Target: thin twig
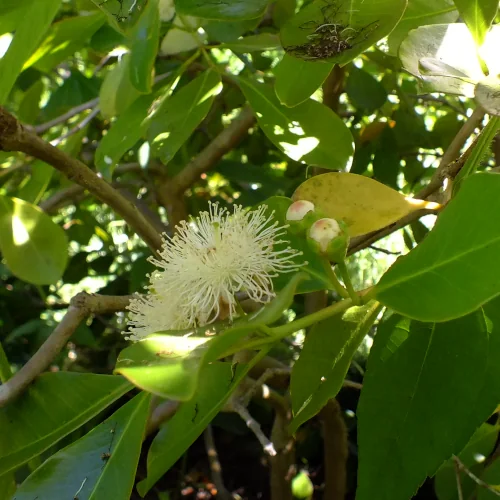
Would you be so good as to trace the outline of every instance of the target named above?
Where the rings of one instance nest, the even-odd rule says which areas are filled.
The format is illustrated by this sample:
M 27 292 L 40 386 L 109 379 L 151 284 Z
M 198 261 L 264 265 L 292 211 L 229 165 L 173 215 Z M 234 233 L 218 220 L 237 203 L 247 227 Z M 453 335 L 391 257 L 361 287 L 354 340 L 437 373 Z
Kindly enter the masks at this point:
M 28 362 L 11 378 L 4 384 L 0 386 L 0 407 L 4 406 L 10 401 L 21 394 L 32 381 L 49 366 L 66 344 L 68 340 L 82 321 L 91 314 L 116 312 L 124 310 L 129 303 L 131 296 L 112 296 L 92 295 L 82 292 L 73 297 L 67 312 L 63 319 L 48 338 Z
M 458 500 L 464 500 L 463 492 L 462 487 L 460 473 L 460 468 L 457 462 L 455 460 L 454 464 L 457 487 L 457 490 Z
M 54 146 L 56 146 L 66 139 L 70 137 L 83 129 L 87 124 L 91 122 L 94 117 L 99 113 L 100 109 L 97 105 L 85 118 L 69 130 L 64 134 L 50 142 Z
M 477 484 L 482 487 L 486 489 L 495 495 L 500 497 L 500 490 L 493 487 L 485 482 L 470 471 L 457 456 L 453 456 L 453 460 L 460 470 L 464 472 Z
M 213 435 L 212 427 L 209 423 L 204 432 L 204 438 L 205 446 L 209 461 L 212 479 L 217 489 L 217 498 L 224 500 L 230 500 L 231 495 L 224 484 L 222 473 L 222 468 L 218 456 Z

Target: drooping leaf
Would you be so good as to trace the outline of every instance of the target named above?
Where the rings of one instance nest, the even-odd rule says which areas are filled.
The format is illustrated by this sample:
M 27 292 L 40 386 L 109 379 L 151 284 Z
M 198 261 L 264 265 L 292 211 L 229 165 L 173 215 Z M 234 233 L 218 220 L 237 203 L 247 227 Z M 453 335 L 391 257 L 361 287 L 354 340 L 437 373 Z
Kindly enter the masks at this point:
M 357 496 L 358 500 L 406 500 L 412 496 L 426 477 L 434 474 L 443 461 L 460 452 L 475 431 L 494 409 L 499 400 L 487 386 L 491 384 L 491 376 L 499 372 L 493 361 L 500 353 L 500 331 L 485 318 L 483 311 L 477 311 L 469 315 L 450 322 L 431 324 L 411 322 L 406 340 L 397 332 L 397 338 L 386 348 L 371 354 L 358 408 L 359 473 Z M 387 342 L 387 337 L 375 335 L 375 346 L 380 341 Z M 499 383 L 495 381 L 493 390 L 498 390 Z
M 263 14 L 268 4 L 269 0 L 233 0 L 230 2 L 199 2 L 196 0 L 177 0 L 175 4 L 177 13 L 208 19 L 233 21 L 257 18 Z
M 108 498 L 116 500 L 129 500 L 131 495 L 149 410 L 150 394 L 142 393 L 117 410 L 114 414 L 83 437 L 50 457 L 23 482 L 16 492 L 15 500 L 33 500 L 34 496 L 42 498 L 79 498 L 93 500 Z
M 467 25 L 478 47 L 481 46 L 498 10 L 499 5 L 497 0 L 453 0 L 460 13 L 460 16 Z
M 375 43 L 389 34 L 396 25 L 405 11 L 407 0 L 350 0 L 346 2 L 331 2 L 323 0 L 314 0 L 302 9 L 283 26 L 280 33 L 282 44 L 287 53 L 302 59 L 316 61 L 326 61 L 342 65 L 346 64 Z
M 500 293 L 500 286 L 498 278 L 500 271 L 500 262 L 497 257 L 500 250 L 500 237 L 495 218 L 488 215 L 500 207 L 500 199 L 497 195 L 500 188 L 500 176 L 495 173 L 478 173 L 466 179 L 457 195 L 447 206 L 438 219 L 434 228 L 420 244 L 407 255 L 398 259 L 382 278 L 376 287 L 376 296 L 382 303 L 403 314 L 422 321 L 446 321 L 469 313 Z
M 0 423 L 2 430 L 0 434 L 0 475 L 17 468 L 38 455 L 89 420 L 133 387 L 122 377 L 82 373 L 59 372 L 42 374 L 32 383 L 25 393 L 5 407 L 0 409 Z M 29 424 L 36 415 L 36 425 Z
M 222 86 L 219 74 L 213 70 L 208 70 L 180 89 L 172 96 L 168 98 L 168 103 L 158 111 L 152 121 L 147 134 L 153 152 L 158 155 L 164 163 L 168 163 L 179 149 L 188 139 L 199 124 L 206 116 L 216 95 L 221 91 Z
M 0 195 L 0 249 L 9 269 L 19 278 L 32 284 L 52 284 L 57 282 L 63 274 L 68 258 L 68 244 L 66 235 L 63 229 L 53 222 L 51 218 L 36 206 L 16 198 L 10 198 Z
M 350 308 L 341 315 L 332 317 L 315 325 L 307 336 L 299 358 L 293 366 L 291 374 L 290 390 L 292 405 L 293 419 L 290 425 L 291 432 L 295 432 L 298 427 L 318 413 L 328 400 L 335 397 L 341 388 L 352 358 L 364 337 L 376 318 L 380 308 L 379 303 L 371 303 L 364 306 Z
M 0 105 L 5 104 L 11 90 L 25 62 L 31 55 L 39 44 L 50 25 L 60 6 L 62 0 L 46 0 L 42 2 L 37 0 L 32 0 L 29 5 L 23 8 L 22 15 L 18 20 L 13 39 L 6 53 L 0 60 L 0 74 L 2 75 L 0 81 Z
M 350 132 L 342 120 L 331 109 L 316 101 L 310 99 L 292 108 L 287 108 L 281 104 L 272 88 L 264 84 L 239 77 L 238 81 L 244 93 L 257 117 L 258 124 L 271 141 L 286 154 L 294 160 L 330 169 L 344 169 L 353 151 L 353 140 Z
M 331 63 L 316 63 L 309 61 L 305 61 L 285 54 L 282 59 L 275 68 L 275 91 L 280 102 L 286 106 L 291 107 L 295 106 L 307 100 L 323 83 L 331 71 L 334 65 Z M 297 75 L 302 75 L 298 79 Z
M 304 200 L 311 201 L 322 212 L 328 217 L 345 221 L 347 225 L 350 236 L 361 235 L 385 227 L 411 212 L 424 208 L 436 208 L 436 204 L 432 204 L 424 201 L 406 197 L 385 185 L 367 177 L 357 174 L 332 172 L 312 177 L 300 185 L 292 196 L 293 201 Z

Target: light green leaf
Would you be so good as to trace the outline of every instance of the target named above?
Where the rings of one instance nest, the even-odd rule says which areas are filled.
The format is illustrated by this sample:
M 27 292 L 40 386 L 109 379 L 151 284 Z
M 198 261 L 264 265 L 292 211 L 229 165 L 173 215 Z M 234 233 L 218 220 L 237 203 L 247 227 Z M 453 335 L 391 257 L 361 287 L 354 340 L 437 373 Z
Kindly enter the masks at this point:
M 36 159 L 31 165 L 31 176 L 27 183 L 22 186 L 17 193 L 17 197 L 30 203 L 37 205 L 48 186 L 54 172 L 54 168 L 46 163 Z
M 407 0 L 349 0 L 345 2 L 326 2 L 322 0 L 314 0 L 302 9 L 283 26 L 280 33 L 282 44 L 287 53 L 302 59 L 316 61 L 325 61 L 345 65 L 379 40 L 387 36 L 398 23 L 406 8 Z
M 453 23 L 457 21 L 459 15 L 452 0 L 408 0 L 408 5 L 400 21 L 388 37 L 389 55 L 398 56 L 398 50 L 403 40 L 411 30 L 423 26 L 443 23 Z
M 28 124 L 33 124 L 36 120 L 40 112 L 40 102 L 45 89 L 44 81 L 40 78 L 26 90 L 20 103 L 17 113 L 17 118 L 22 122 Z
M 307 100 L 323 83 L 331 71 L 334 65 L 331 63 L 321 63 L 301 60 L 285 53 L 283 58 L 278 64 L 275 69 L 275 92 L 281 103 L 289 107 L 295 106 Z M 300 78 L 296 77 L 300 74 Z
M 11 12 L 22 8 L 26 8 L 26 5 L 32 1 L 33 0 L 2 0 L 2 3 L 0 5 L 0 15 L 3 16 Z
M 498 9 L 499 4 L 498 0 L 453 0 L 460 13 L 460 16 L 467 25 L 478 47 L 482 45 L 485 39 L 485 37 L 494 19 Z
M 153 76 L 153 70 L 158 49 L 160 25 L 159 14 L 158 0 L 148 0 L 148 1 L 141 15 L 130 34 L 131 38 L 130 65 L 130 79 L 133 86 L 141 93 L 150 93 Z
M 77 498 L 92 500 L 112 499 L 117 500 L 130 500 L 149 410 L 150 394 L 142 393 L 117 410 L 114 414 L 83 437 L 50 457 L 23 482 L 16 492 L 15 500 L 33 500 L 34 496 L 50 499 Z
M 147 134 L 153 153 L 159 156 L 164 163 L 168 163 L 173 158 L 175 154 L 188 139 L 202 120 L 206 117 L 215 97 L 222 89 L 220 76 L 215 70 L 208 70 L 180 89 L 172 96 L 168 98 L 168 103 L 157 111 L 152 121 Z
M 37 456 L 71 432 L 78 428 L 131 389 L 131 385 L 123 377 L 82 373 L 59 372 L 42 374 L 32 383 L 23 395 L 0 410 L 0 425 L 2 429 L 0 436 L 0 475 L 13 470 Z M 36 416 L 36 425 L 32 425 L 34 416 Z
M 261 34 L 247 36 L 231 42 L 221 44 L 220 48 L 230 49 L 235 52 L 242 53 L 246 52 L 270 50 L 278 49 L 280 46 L 280 42 L 277 35 L 269 33 L 259 33 Z
M 490 76 L 478 82 L 475 89 L 475 97 L 477 102 L 491 115 L 500 116 L 500 76 Z
M 84 47 L 90 38 L 105 22 L 105 16 L 99 11 L 95 11 L 87 14 L 64 19 L 52 25 L 45 38 L 41 44 L 24 65 L 23 70 L 31 66 L 33 66 L 42 71 L 48 72 L 77 51 Z
M 68 258 L 68 244 L 66 235 L 63 229 L 53 222 L 51 218 L 36 206 L 16 198 L 10 198 L 0 195 L 0 249 L 9 269 L 19 278 L 32 284 L 52 284 L 57 282 L 63 274 Z
M 106 14 L 109 22 L 116 30 L 127 35 L 133 30 L 141 15 L 148 1 L 149 0 L 90 0 Z
M 353 141 L 351 133 L 342 120 L 330 109 L 317 101 L 310 99 L 292 108 L 285 107 L 278 100 L 272 88 L 264 84 L 238 77 L 239 84 L 249 103 L 256 115 L 260 127 L 272 142 L 291 158 L 297 161 L 330 169 L 344 169 L 353 153 Z
M 290 390 L 292 405 L 293 419 L 290 425 L 290 432 L 295 433 L 298 427 L 318 413 L 328 400 L 335 397 L 341 388 L 353 356 L 380 311 L 380 304 L 372 302 L 364 306 L 350 308 L 340 316 L 334 316 L 315 325 L 307 336 L 299 358 L 293 366 L 291 375 Z
M 229 2 L 200 2 L 196 0 L 176 0 L 175 4 L 177 13 L 209 19 L 235 21 L 236 20 L 253 19 L 261 16 L 264 12 L 268 4 L 269 0 L 232 0 Z
M 450 322 L 433 324 L 411 322 L 408 337 L 403 340 L 398 330 L 396 339 L 388 349 L 378 349 L 376 359 L 371 354 L 358 408 L 358 419 L 359 466 L 357 500 L 406 500 L 411 498 L 425 478 L 434 474 L 443 461 L 462 450 L 474 432 L 495 408 L 499 398 L 493 393 L 499 389 L 497 380 L 491 390 L 491 376 L 498 377 L 499 368 L 493 366 L 500 353 L 500 333 L 495 323 L 492 333 L 482 310 Z M 375 344 L 386 341 L 386 337 L 375 335 Z
M 32 0 L 28 6 L 23 9 L 23 14 L 18 21 L 13 39 L 6 53 L 0 60 L 0 105 L 4 105 L 19 74 L 22 70 L 24 64 L 41 42 L 42 38 L 49 27 L 61 4 L 61 0 Z
M 444 321 L 456 318 L 469 313 L 500 293 L 500 285 L 498 279 L 500 272 L 500 235 L 496 218 L 489 215 L 500 209 L 500 175 L 495 173 L 478 173 L 466 179 L 456 197 L 448 204 L 439 217 L 434 228 L 420 244 L 407 255 L 398 259 L 382 278 L 375 288 L 375 294 L 378 300 L 398 312 L 422 321 Z

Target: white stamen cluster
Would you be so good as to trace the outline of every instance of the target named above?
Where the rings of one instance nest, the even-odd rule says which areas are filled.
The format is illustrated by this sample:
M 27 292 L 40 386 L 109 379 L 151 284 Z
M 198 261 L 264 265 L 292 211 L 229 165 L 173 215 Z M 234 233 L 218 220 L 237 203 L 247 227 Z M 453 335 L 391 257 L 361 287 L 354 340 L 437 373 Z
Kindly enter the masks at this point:
M 159 269 L 150 276 L 149 294 L 132 300 L 130 304 L 129 339 L 139 340 L 149 334 L 164 330 L 180 329 L 206 325 L 218 319 L 232 318 L 236 313 L 235 293 L 242 291 L 255 301 L 263 303 L 268 301 L 274 296 L 272 279 L 280 273 L 295 271 L 301 266 L 291 259 L 302 254 L 286 246 L 277 251 L 274 246 L 288 242 L 279 239 L 285 232 L 285 228 L 272 221 L 274 215 L 265 216 L 267 208 L 264 204 L 254 211 L 249 211 L 240 206 L 234 206 L 233 214 L 215 204 L 210 204 L 209 212 L 203 212 L 190 223 L 183 221 L 174 236 L 166 238 L 158 259 L 149 259 Z

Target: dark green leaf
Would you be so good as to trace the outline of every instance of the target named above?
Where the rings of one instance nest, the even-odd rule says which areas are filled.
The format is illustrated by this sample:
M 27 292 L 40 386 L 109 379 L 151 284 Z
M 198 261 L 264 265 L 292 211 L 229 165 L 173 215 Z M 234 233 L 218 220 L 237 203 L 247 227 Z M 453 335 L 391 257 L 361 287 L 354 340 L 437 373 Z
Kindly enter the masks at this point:
M 35 497 L 51 499 L 76 498 L 92 500 L 99 500 L 107 498 L 115 500 L 130 500 L 149 410 L 150 395 L 142 392 L 118 410 L 110 417 L 82 438 L 53 455 L 29 476 L 18 489 L 13 500 L 31 500 Z
M 487 33 L 497 13 L 499 5 L 498 0 L 453 0 L 459 12 L 461 17 L 468 27 L 473 36 L 478 47 L 482 45 L 485 39 Z
M 497 257 L 500 251 L 500 237 L 495 218 L 486 215 L 500 209 L 500 199 L 498 195 L 500 188 L 500 175 L 493 173 L 478 173 L 466 179 L 456 197 L 448 204 L 439 217 L 434 228 L 420 245 L 406 256 L 399 258 L 382 278 L 376 287 L 376 295 L 379 300 L 389 307 L 410 317 L 424 321 L 444 321 L 462 316 L 472 311 L 500 293 L 500 284 L 498 280 L 500 273 L 500 261 Z
M 175 4 L 177 13 L 208 19 L 223 20 L 237 20 L 252 19 L 261 16 L 264 12 L 269 0 L 233 0 L 229 2 L 201 2 L 197 0 L 176 0 Z
M 378 108 L 382 107 L 386 101 L 387 93 L 381 83 L 365 70 L 352 66 L 348 76 L 345 89 L 349 98 L 354 106 L 362 110 L 367 113 L 373 112 Z
M 0 409 L 0 423 L 2 430 L 0 434 L 0 475 L 13 470 L 35 457 L 89 420 L 133 387 L 122 377 L 103 375 L 60 372 L 42 374 L 32 383 L 25 393 L 6 407 Z M 36 425 L 29 424 L 36 415 Z
M 17 114 L 18 119 L 24 123 L 33 124 L 40 113 L 40 109 L 39 107 L 42 96 L 45 90 L 45 86 L 43 80 L 39 79 L 32 85 L 29 88 L 25 93 L 19 107 Z

